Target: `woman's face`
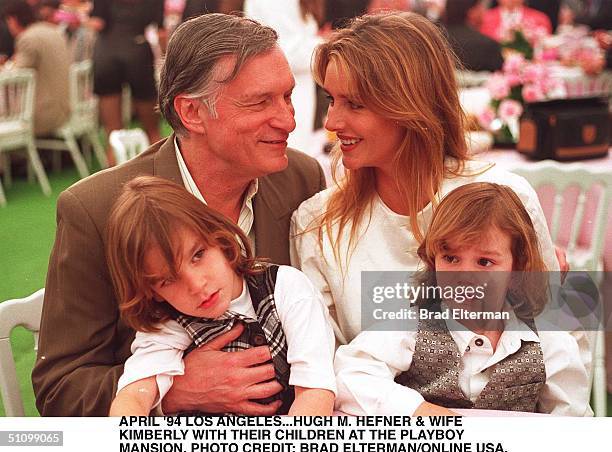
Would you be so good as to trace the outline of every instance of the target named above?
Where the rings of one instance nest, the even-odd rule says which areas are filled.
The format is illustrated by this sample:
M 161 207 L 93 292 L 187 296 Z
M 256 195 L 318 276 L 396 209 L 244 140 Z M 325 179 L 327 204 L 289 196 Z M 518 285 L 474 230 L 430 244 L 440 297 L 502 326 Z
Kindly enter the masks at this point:
M 333 59 L 327 66 L 324 83 L 324 88 L 328 94 L 330 101 L 325 127 L 329 130 L 335 132 L 340 140 L 344 166 L 348 169 L 354 170 L 367 167 L 371 167 L 390 171 L 393 157 L 397 153 L 405 134 L 404 129 L 394 122 L 375 113 L 366 106 L 356 102 L 354 93 L 351 92 L 347 78 Z

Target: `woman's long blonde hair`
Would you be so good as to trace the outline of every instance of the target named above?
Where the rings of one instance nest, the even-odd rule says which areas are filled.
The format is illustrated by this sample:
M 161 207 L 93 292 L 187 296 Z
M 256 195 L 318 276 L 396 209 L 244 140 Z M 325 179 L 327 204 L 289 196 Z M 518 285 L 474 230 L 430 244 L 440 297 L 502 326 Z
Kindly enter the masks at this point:
M 455 58 L 445 38 L 435 25 L 425 18 L 413 13 L 384 13 L 363 16 L 353 20 L 347 28 L 336 31 L 327 42 L 316 48 L 313 64 L 314 77 L 318 84 L 323 85 L 328 64 L 333 60 L 347 77 L 354 99 L 375 113 L 395 122 L 405 129 L 405 136 L 393 159 L 395 183 L 410 218 L 410 227 L 416 239 L 420 241 L 423 236 L 418 223 L 417 214 L 423 207 L 423 199 L 432 202 L 445 176 L 461 173 L 467 153 L 464 131 L 465 118 L 460 105 L 454 72 Z M 371 214 L 371 205 L 376 192 L 374 168 L 346 169 L 343 179 L 337 181 L 336 172 L 341 155 L 336 147 L 334 159 L 334 179 L 339 188 L 330 197 L 326 211 L 319 219 L 319 239 L 322 244 L 324 230 L 332 242 L 336 259 L 340 261 L 339 243 L 343 231 L 350 223 L 349 250 L 354 247 L 359 226 L 367 213 Z M 454 157 L 454 164 L 445 164 L 445 157 Z M 333 237 L 331 230 L 336 223 L 339 229 Z

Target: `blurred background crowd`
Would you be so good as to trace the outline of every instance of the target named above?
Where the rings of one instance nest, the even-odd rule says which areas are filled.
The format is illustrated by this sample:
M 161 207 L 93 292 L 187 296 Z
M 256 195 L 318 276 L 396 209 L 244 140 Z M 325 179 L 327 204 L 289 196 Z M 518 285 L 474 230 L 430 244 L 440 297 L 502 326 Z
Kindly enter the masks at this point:
M 0 0 L 0 9 L 4 19 L 0 24 L 0 60 L 6 67 L 30 67 L 36 71 L 37 82 L 34 131 L 37 137 L 48 135 L 69 118 L 68 75 L 71 63 L 93 60 L 94 90 L 99 99 L 100 122 L 106 133 L 123 128 L 134 114 L 152 143 L 160 138 L 159 118 L 155 110 L 156 95 L 155 72 L 156 63 L 163 54 L 168 37 L 180 22 L 196 15 L 214 12 L 245 14 L 275 28 L 280 33 L 280 43 L 288 57 L 297 82 L 293 100 L 296 108 L 297 129 L 292 135 L 290 145 L 311 154 L 319 152 L 320 140 L 312 140 L 312 131 L 320 127 L 326 106 L 323 96 L 317 94 L 309 69 L 311 51 L 332 30 L 356 15 L 383 10 L 410 10 L 422 14 L 446 28 L 451 43 L 464 69 L 471 71 L 500 71 L 503 67 L 505 49 L 519 49 L 523 42 L 540 60 L 557 59 L 567 66 L 579 66 L 587 74 L 596 74 L 612 64 L 611 52 L 612 1 L 608 0 L 320 0 L 215 0 Z M 550 90 L 540 89 L 535 95 L 544 98 Z M 115 160 L 111 152 L 107 154 L 110 164 Z M 534 54 L 526 54 L 529 61 Z

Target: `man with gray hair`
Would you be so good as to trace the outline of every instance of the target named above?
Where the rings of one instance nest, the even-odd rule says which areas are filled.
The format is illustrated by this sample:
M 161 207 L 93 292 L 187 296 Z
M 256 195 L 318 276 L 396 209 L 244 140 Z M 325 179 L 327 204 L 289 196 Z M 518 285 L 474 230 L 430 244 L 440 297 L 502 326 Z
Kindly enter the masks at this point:
M 277 36 L 273 30 L 249 19 L 219 14 L 209 14 L 189 20 L 179 27 L 170 40 L 159 86 L 160 109 L 177 134 L 155 144 L 137 158 L 115 168 L 98 173 L 75 184 L 60 195 L 57 208 L 57 234 L 49 265 L 37 361 L 32 376 L 38 407 L 42 415 L 77 416 L 106 416 L 135 333 L 122 322 L 104 254 L 108 213 L 124 183 L 138 175 L 156 175 L 184 185 L 186 190 L 236 222 L 252 240 L 257 254 L 280 264 L 289 264 L 289 223 L 291 214 L 300 203 L 324 187 L 324 177 L 320 167 L 313 159 L 287 148 L 286 139 L 295 126 L 291 97 L 294 81 L 286 59 L 276 43 Z M 199 411 L 208 412 L 237 412 L 252 415 L 274 414 L 280 403 L 262 404 L 252 401 L 274 395 L 282 388 L 275 380 L 269 349 L 265 346 L 232 353 L 221 352 L 221 348 L 239 336 L 243 329 L 239 326 L 185 357 L 185 375 L 175 377 L 173 387 L 163 400 L 163 412 Z

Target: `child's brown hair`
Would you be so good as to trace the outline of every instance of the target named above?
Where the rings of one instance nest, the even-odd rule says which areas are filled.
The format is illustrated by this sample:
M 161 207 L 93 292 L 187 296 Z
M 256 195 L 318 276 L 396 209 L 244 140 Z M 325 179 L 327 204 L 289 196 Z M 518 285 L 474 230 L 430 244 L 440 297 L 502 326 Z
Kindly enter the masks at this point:
M 179 270 L 177 264 L 180 259 L 176 235 L 181 228 L 189 229 L 202 238 L 205 247 L 218 247 L 227 259 L 231 267 L 238 275 L 243 276 L 256 273 L 260 271 L 246 236 L 241 229 L 221 214 L 208 207 L 179 185 L 159 177 L 141 176 L 127 182 L 112 209 L 107 228 L 106 256 L 111 276 L 119 298 L 120 314 L 127 324 L 139 331 L 152 331 L 156 329 L 155 324 L 171 318 L 165 306 L 155 301 L 152 276 L 147 274 L 144 263 L 146 254 L 153 246 L 158 246 L 165 260 L 171 277 L 176 277 Z
M 518 317 L 524 319 L 529 319 L 541 312 L 546 302 L 546 285 L 544 280 L 546 269 L 539 246 L 539 241 L 531 219 L 520 199 L 511 188 L 494 183 L 480 182 L 463 185 L 449 193 L 440 203 L 435 210 L 427 233 L 417 252 L 426 267 L 427 271 L 435 272 L 435 256 L 439 253 L 447 252 L 449 238 L 454 243 L 474 244 L 479 240 L 483 233 L 494 226 L 504 233 L 510 238 L 513 261 L 513 276 L 509 290 L 513 296 L 513 307 Z

